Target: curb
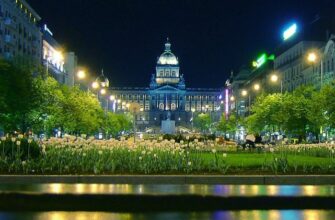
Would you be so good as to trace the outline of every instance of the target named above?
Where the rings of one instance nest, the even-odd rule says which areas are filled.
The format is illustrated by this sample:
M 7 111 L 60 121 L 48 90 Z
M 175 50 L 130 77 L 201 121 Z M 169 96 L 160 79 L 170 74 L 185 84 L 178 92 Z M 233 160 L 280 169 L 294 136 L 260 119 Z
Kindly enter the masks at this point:
M 132 175 L 94 176 L 90 175 L 66 176 L 60 176 L 48 175 L 44 176 L 38 175 L 0 175 L 0 184 L 38 184 L 57 183 L 74 184 L 79 183 L 112 184 L 198 184 L 221 185 L 335 185 L 335 175 L 322 175 L 300 176 L 273 176 L 269 175 L 251 176 L 246 175 L 242 176 L 231 176 L 197 175 Z

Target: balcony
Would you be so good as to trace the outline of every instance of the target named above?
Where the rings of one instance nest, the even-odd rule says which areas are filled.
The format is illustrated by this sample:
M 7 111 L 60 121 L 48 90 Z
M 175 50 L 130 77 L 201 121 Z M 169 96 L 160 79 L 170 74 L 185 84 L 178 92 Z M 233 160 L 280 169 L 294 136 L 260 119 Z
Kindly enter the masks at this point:
M 13 45 L 15 44 L 14 40 L 11 35 L 6 34 L 4 37 L 4 40 L 6 44 Z
M 4 20 L 4 24 L 8 27 L 14 29 L 16 29 L 16 25 L 12 18 L 6 17 Z

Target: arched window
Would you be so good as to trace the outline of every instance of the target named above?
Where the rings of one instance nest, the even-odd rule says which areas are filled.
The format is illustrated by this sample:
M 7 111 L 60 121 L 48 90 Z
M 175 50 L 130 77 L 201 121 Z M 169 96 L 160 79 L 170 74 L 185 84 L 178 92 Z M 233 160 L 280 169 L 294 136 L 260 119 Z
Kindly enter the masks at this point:
M 164 104 L 162 103 L 159 104 L 159 109 L 163 111 L 164 109 Z
M 173 103 L 171 105 L 171 110 L 174 111 L 176 110 L 176 105 L 177 104 Z

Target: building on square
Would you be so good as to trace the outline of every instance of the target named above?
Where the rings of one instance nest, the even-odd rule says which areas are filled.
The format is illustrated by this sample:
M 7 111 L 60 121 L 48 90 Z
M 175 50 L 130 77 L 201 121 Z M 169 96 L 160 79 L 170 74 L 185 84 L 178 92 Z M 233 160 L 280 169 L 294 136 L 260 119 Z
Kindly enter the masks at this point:
M 161 126 L 162 121 L 169 118 L 175 121 L 177 127 L 191 128 L 193 124 L 193 118 L 198 114 L 205 113 L 209 113 L 213 121 L 218 121 L 222 115 L 224 109 L 223 92 L 222 88 L 187 88 L 184 76 L 180 70 L 179 61 L 177 57 L 172 53 L 171 44 L 168 40 L 164 51 L 158 59 L 156 67 L 156 72 L 152 75 L 149 87 L 141 88 L 110 88 L 110 94 L 112 94 L 113 100 L 108 106 L 109 110 L 119 113 L 129 111 L 127 104 L 135 103 L 139 104 L 141 110 L 136 117 L 136 125 L 142 130 L 146 128 L 156 128 Z
M 41 57 L 42 46 L 41 37 L 42 37 L 40 29 L 37 23 L 41 18 L 31 7 L 25 0 L 2 0 L 0 3 L 0 57 L 6 59 L 12 60 L 14 58 L 24 58 L 28 61 L 31 61 L 35 63 L 40 63 Z

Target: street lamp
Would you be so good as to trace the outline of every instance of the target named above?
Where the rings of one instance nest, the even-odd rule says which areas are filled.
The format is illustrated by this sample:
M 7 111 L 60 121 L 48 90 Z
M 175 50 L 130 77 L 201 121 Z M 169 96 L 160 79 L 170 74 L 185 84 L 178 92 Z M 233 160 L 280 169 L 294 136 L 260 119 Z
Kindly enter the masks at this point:
M 259 91 L 260 89 L 260 85 L 257 83 L 256 85 L 255 83 L 253 87 L 255 91 Z
M 92 87 L 95 91 L 96 90 L 100 87 L 99 83 L 95 81 L 95 82 L 92 83 Z
M 251 99 L 250 93 L 246 90 L 242 90 L 241 94 L 243 97 L 247 97 L 248 95 L 248 115 L 250 115 L 250 111 Z
M 112 101 L 112 106 L 114 113 L 115 111 L 115 96 L 114 95 L 110 95 L 109 98 L 110 101 Z
M 86 77 L 86 72 L 82 70 L 81 70 L 77 72 L 77 78 L 81 80 L 85 79 Z
M 277 83 L 280 79 L 280 86 L 281 90 L 280 88 L 281 91 L 281 95 L 283 92 L 283 81 L 281 77 L 279 80 L 279 76 L 276 74 L 272 74 L 270 78 L 270 79 L 273 83 Z
M 102 95 L 105 95 L 107 91 L 105 90 L 107 89 L 103 88 L 100 90 L 100 94 Z
M 194 129 L 194 112 L 196 111 L 195 108 L 193 108 L 191 109 L 192 115 L 192 122 L 191 120 L 192 124 L 191 122 L 192 128 L 192 133 Z
M 312 64 L 315 65 L 320 58 L 320 82 L 322 88 L 323 85 L 323 75 L 324 70 L 323 65 L 323 61 L 322 56 L 319 55 L 315 52 L 310 52 L 307 57 L 307 61 Z

